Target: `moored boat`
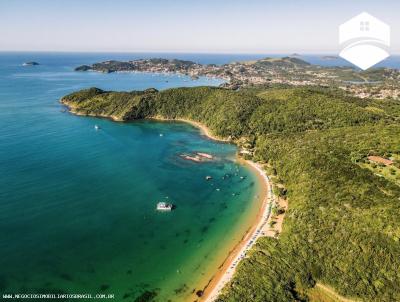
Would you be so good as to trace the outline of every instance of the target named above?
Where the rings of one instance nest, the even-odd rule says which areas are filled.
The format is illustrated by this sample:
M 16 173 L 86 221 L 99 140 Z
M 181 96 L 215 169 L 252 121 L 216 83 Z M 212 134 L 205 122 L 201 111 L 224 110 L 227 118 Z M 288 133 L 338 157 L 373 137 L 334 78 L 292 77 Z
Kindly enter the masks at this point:
M 157 204 L 157 208 L 155 208 L 159 211 L 170 211 L 174 208 L 173 204 L 168 203 L 164 202 L 158 202 Z

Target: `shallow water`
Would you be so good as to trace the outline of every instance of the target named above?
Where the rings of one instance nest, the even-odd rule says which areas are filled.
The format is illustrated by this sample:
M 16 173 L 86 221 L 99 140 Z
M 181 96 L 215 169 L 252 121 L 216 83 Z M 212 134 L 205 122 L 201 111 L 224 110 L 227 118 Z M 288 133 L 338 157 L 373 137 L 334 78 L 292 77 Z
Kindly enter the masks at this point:
M 256 205 L 255 195 L 258 189 L 256 178 L 251 172 L 234 161 L 235 147 L 206 139 L 192 126 L 181 123 L 142 122 L 116 123 L 108 120 L 75 116 L 63 111 L 58 101 L 61 96 L 78 89 L 95 86 L 103 89 L 126 90 L 219 84 L 220 81 L 204 79 L 193 81 L 186 77 L 144 74 L 106 74 L 73 72 L 73 66 L 98 61 L 97 55 L 26 54 L 0 54 L 0 292 L 77 293 L 114 293 L 117 300 L 133 300 L 145 291 L 157 293 L 157 301 L 182 301 L 204 283 L 227 249 L 238 240 Z M 200 164 L 183 160 L 178 155 L 197 151 L 209 152 L 217 156 L 217 161 Z M 160 213 L 155 210 L 156 202 L 172 201 L 177 207 L 172 213 Z M 33 67 L 21 67 L 22 62 L 37 60 L 42 65 Z M 94 124 L 100 125 L 101 130 L 95 131 Z M 214 177 L 209 181 L 204 180 L 207 175 Z

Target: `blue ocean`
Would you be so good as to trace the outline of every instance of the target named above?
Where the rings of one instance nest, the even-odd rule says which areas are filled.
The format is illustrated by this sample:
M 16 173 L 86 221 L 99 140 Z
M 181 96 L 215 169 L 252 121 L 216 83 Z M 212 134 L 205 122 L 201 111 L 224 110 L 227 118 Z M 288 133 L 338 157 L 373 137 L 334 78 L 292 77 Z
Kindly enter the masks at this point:
M 2 53 L 0 59 L 0 293 L 39 293 L 110 294 L 115 296 L 116 301 L 132 300 L 153 295 L 159 301 L 185 301 L 205 285 L 232 246 L 239 240 L 258 205 L 256 197 L 258 186 L 256 177 L 246 168 L 235 161 L 236 146 L 212 141 L 201 135 L 198 129 L 183 123 L 155 122 L 143 121 L 128 123 L 116 123 L 109 120 L 74 116 L 66 111 L 58 100 L 64 95 L 77 90 L 93 86 L 109 90 L 135 90 L 153 87 L 159 89 L 184 86 L 219 85 L 221 81 L 202 78 L 194 81 L 188 77 L 157 74 L 122 73 L 106 74 L 73 72 L 75 66 L 105 59 L 128 59 L 129 55 L 96 54 Z M 215 161 L 200 164 L 182 159 L 181 154 L 201 151 L 210 153 L 217 157 Z M 156 204 L 161 201 L 172 202 L 177 208 L 169 213 L 156 212 Z M 23 61 L 40 61 L 40 66 L 22 66 Z M 99 132 L 94 129 L 95 125 L 100 126 Z M 205 180 L 206 176 L 212 176 L 212 180 Z
M 58 102 L 62 96 L 83 88 L 96 87 L 106 90 L 140 90 L 149 88 L 164 89 L 183 86 L 220 85 L 220 80 L 203 78 L 193 80 L 185 76 L 142 73 L 117 73 L 73 72 L 75 67 L 105 60 L 126 60 L 155 57 L 187 59 L 202 63 L 224 64 L 233 61 L 259 59 L 266 55 L 155 54 L 57 53 L 0 53 L 0 293 L 57 293 L 114 295 L 116 301 L 134 301 L 143 297 L 151 297 L 159 301 L 183 301 L 195 297 L 194 293 L 204 287 L 224 258 L 249 226 L 259 206 L 257 197 L 259 186 L 255 175 L 235 160 L 236 146 L 208 140 L 195 127 L 182 123 L 139 121 L 128 123 L 118 123 L 103 119 L 73 116 Z M 179 155 L 201 151 L 216 156 L 216 161 L 201 164 L 184 160 Z M 168 213 L 157 212 L 155 208 L 158 201 L 173 202 L 177 209 Z M 346 62 L 321 59 L 317 56 L 304 56 L 311 63 L 340 65 Z M 395 56 L 381 64 L 398 68 L 400 60 Z M 26 61 L 38 61 L 39 66 L 21 66 Z M 101 128 L 98 132 L 93 128 L 96 124 Z M 213 176 L 208 182 L 205 176 Z

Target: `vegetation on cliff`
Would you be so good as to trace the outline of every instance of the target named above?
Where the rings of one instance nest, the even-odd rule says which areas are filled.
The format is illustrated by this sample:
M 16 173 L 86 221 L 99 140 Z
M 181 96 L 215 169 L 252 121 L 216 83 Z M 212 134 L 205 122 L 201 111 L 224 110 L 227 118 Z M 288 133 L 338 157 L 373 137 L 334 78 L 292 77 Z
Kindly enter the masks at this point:
M 286 188 L 285 195 L 289 200 L 289 209 L 286 215 L 283 231 L 279 239 L 265 238 L 260 240 L 250 254 L 239 266 L 237 274 L 221 295 L 218 301 L 308 301 L 308 290 L 318 281 L 328 284 L 344 295 L 368 301 L 400 301 L 400 276 L 397 271 L 400 266 L 400 187 L 394 182 L 379 176 L 359 164 L 358 157 L 370 155 L 400 154 L 400 103 L 392 100 L 371 100 L 348 97 L 339 92 L 317 88 L 244 89 L 237 91 L 208 87 L 192 88 L 181 88 L 159 91 L 152 89 L 140 92 L 109 92 L 94 88 L 77 92 L 64 97 L 61 101 L 77 113 L 111 117 L 117 120 L 126 121 L 157 116 L 168 118 L 186 118 L 205 124 L 217 135 L 234 139 L 246 138 L 254 149 L 254 160 L 266 162 L 273 167 L 279 180 Z

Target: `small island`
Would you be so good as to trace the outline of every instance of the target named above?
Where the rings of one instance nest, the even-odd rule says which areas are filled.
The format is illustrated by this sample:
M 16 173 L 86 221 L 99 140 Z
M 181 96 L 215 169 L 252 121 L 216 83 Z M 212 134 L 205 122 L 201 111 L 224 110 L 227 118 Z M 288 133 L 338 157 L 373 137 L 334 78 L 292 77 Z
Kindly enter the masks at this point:
M 41 65 L 37 62 L 33 61 L 28 61 L 30 62 L 25 62 L 21 65 L 24 66 L 34 66 Z
M 330 55 L 324 55 L 326 56 L 322 56 L 321 59 L 326 60 L 336 60 L 340 58 L 338 56 Z

